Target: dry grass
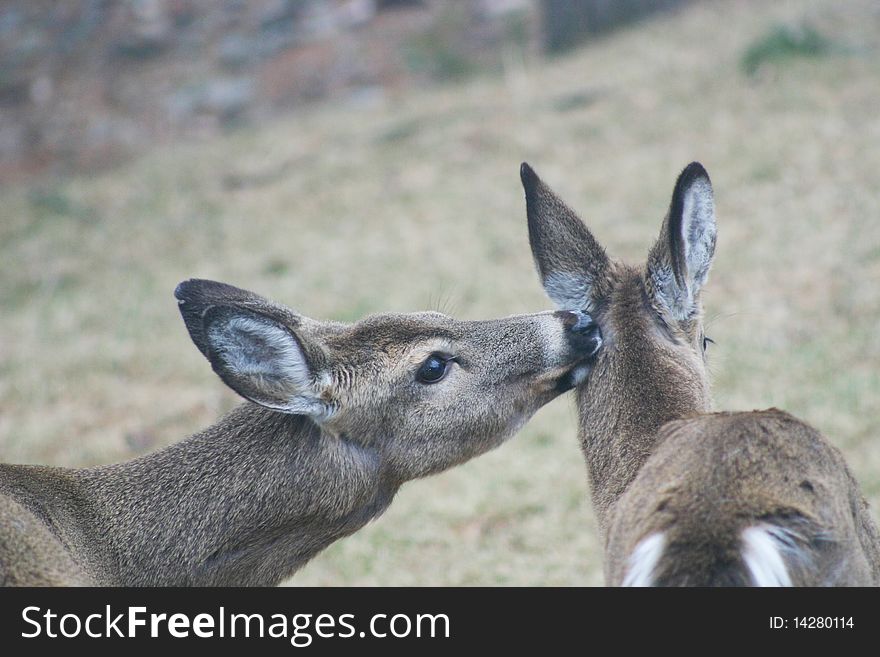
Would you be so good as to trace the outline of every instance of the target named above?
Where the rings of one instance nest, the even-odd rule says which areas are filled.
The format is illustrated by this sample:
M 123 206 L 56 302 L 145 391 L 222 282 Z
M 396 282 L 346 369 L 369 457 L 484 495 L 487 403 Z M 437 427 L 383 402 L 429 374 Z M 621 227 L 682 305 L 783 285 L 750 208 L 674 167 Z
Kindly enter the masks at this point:
M 396 98 L 384 108 L 326 107 L 213 142 L 164 150 L 109 175 L 5 192 L 0 217 L 0 459 L 75 466 L 124 459 L 180 439 L 236 403 L 189 341 L 170 293 L 178 281 L 191 276 L 213 277 L 259 291 L 315 317 L 349 320 L 373 311 L 414 310 L 445 304 L 462 319 L 495 316 L 549 308 L 532 270 L 517 168 L 526 159 L 578 210 L 614 255 L 640 260 L 656 234 L 677 171 L 692 158 L 704 161 L 715 181 L 719 222 L 719 247 L 706 298 L 717 406 L 736 410 L 779 405 L 814 423 L 844 450 L 875 509 L 880 502 L 880 118 L 880 14 L 871 0 L 766 3 L 750 0 L 698 4 L 681 13 L 619 34 L 565 58 L 513 67 L 502 79 L 479 79 L 426 94 Z M 386 516 L 320 555 L 293 580 L 296 584 L 519 585 L 601 584 L 601 554 L 587 492 L 570 398 L 551 403 L 511 444 L 454 471 L 405 486 Z M 777 60 L 749 78 L 740 69 L 741 54 L 775 25 L 807 20 L 838 47 L 817 58 Z

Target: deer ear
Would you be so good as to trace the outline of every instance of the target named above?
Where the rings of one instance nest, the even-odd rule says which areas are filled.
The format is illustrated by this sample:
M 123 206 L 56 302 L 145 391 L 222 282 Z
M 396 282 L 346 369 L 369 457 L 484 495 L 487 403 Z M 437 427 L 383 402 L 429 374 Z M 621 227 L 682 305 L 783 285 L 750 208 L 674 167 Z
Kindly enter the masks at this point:
M 227 385 L 246 399 L 265 407 L 287 413 L 308 415 L 316 419 L 326 418 L 330 413 L 327 404 L 321 400 L 316 387 L 316 373 L 302 338 L 289 323 L 254 309 L 264 302 L 273 316 L 283 311 L 260 297 L 235 288 L 237 298 L 233 301 L 229 294 L 213 299 L 206 298 L 214 289 L 208 281 L 189 281 L 177 287 L 176 295 L 187 326 L 194 341 L 210 362 L 214 370 Z
M 698 313 L 700 308 L 699 293 L 707 279 L 714 255 L 716 232 L 713 191 L 708 174 L 701 164 L 694 162 L 687 166 L 679 176 L 674 189 L 669 211 L 661 229 L 661 233 L 649 256 L 646 277 L 649 293 L 657 305 L 675 319 L 681 321 L 689 319 Z
M 537 269 L 546 293 L 561 308 L 567 310 L 592 310 L 600 293 L 600 283 L 605 278 L 609 263 L 606 253 L 575 213 L 542 181 L 528 164 L 522 163 L 520 171 L 521 179 L 525 191 L 530 244 Z

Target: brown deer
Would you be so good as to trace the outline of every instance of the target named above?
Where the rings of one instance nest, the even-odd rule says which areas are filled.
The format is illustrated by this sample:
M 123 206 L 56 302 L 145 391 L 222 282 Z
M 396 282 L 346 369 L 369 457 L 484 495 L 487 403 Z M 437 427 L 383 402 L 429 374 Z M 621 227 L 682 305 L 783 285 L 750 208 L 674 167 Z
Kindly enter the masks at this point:
M 81 469 L 0 464 L 0 583 L 11 585 L 276 585 L 334 541 L 352 533 L 385 511 L 403 482 L 443 471 L 496 447 L 519 429 L 538 408 L 583 379 L 602 339 L 588 317 L 578 312 L 541 313 L 488 321 L 457 321 L 439 313 L 379 314 L 351 325 L 310 319 L 247 291 L 212 281 L 190 280 L 179 285 L 175 293 L 188 333 L 222 380 L 248 402 L 206 430 L 157 452 L 126 463 Z
M 531 248 L 546 292 L 560 308 L 588 312 L 602 332 L 603 344 L 589 373 L 577 389 L 581 444 L 586 462 L 595 512 L 605 541 L 605 578 L 608 585 L 702 586 L 717 585 L 863 585 L 880 583 L 880 538 L 865 501 L 840 452 L 816 430 L 780 410 L 711 414 L 700 294 L 713 259 L 716 231 L 713 194 L 709 176 L 699 163 L 692 163 L 679 175 L 659 237 L 643 266 L 635 267 L 611 260 L 581 221 L 526 164 L 522 165 Z

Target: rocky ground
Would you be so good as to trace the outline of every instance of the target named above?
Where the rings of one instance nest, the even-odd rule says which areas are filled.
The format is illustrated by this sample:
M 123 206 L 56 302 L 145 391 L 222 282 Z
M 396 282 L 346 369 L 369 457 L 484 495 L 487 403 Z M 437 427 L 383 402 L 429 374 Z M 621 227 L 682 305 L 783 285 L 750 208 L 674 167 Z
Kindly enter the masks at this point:
M 0 182 L 25 179 L 39 172 L 95 171 L 116 164 L 159 143 L 188 138 L 209 138 L 236 126 L 255 124 L 319 99 L 365 106 L 391 100 L 401 89 L 465 76 L 474 70 L 500 68 L 505 57 L 516 56 L 534 40 L 535 4 L 527 0 L 469 0 L 457 3 L 404 0 L 143 0 L 128 2 L 98 0 L 20 0 L 0 5 Z

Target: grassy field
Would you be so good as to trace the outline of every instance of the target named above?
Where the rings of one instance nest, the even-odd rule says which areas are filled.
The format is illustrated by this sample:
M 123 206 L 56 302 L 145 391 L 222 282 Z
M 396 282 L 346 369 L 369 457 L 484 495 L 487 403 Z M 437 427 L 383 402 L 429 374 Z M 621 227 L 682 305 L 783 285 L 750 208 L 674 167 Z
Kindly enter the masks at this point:
M 550 308 L 531 265 L 518 165 L 525 159 L 575 207 L 614 256 L 641 261 L 658 232 L 676 174 L 691 159 L 704 162 L 715 183 L 719 233 L 716 261 L 705 296 L 717 408 L 783 407 L 818 426 L 844 451 L 875 510 L 880 504 L 880 10 L 871 0 L 700 2 L 684 11 L 619 33 L 563 58 L 512 63 L 503 76 L 478 77 L 459 85 L 391 99 L 382 109 L 329 105 L 206 143 L 165 149 L 109 174 L 4 190 L 0 218 L 0 460 L 80 466 L 125 459 L 167 445 L 208 424 L 237 403 L 188 339 L 171 292 L 179 280 L 194 276 L 215 278 L 255 290 L 314 317 L 352 320 L 372 312 L 441 308 L 459 318 L 482 318 Z M 385 516 L 321 554 L 291 581 L 299 585 L 595 585 L 601 583 L 601 554 L 577 440 L 572 398 L 551 403 L 509 444 L 456 470 L 405 486 Z M 823 37 L 822 48 L 799 48 L 775 37 L 808 26 Z

